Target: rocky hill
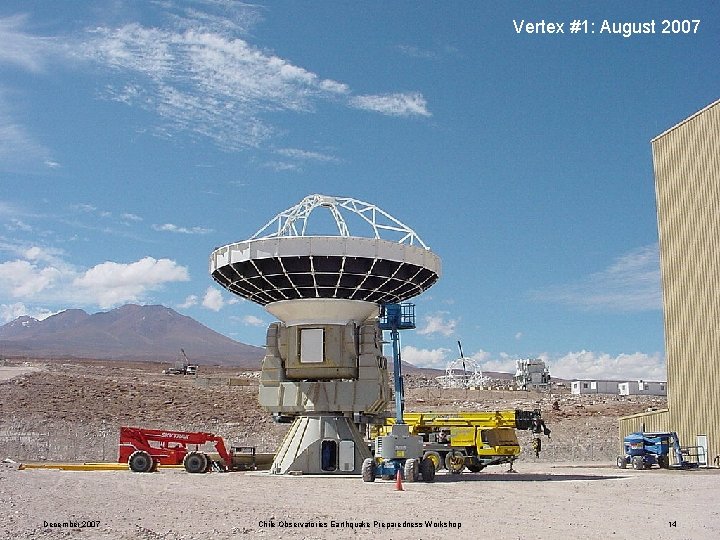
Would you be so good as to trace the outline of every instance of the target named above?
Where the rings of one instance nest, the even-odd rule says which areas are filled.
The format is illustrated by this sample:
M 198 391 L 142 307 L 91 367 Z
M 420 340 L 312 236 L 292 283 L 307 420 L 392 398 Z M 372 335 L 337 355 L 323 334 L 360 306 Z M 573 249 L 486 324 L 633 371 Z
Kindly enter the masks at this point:
M 127 360 L 172 361 L 178 358 L 180 349 L 184 349 L 191 361 L 201 364 L 233 365 L 259 369 L 264 349 L 235 341 L 206 327 L 193 319 L 164 306 L 125 305 L 107 312 L 89 314 L 82 310 L 74 309 L 64 311 L 40 321 L 31 317 L 24 316 L 0 327 L 0 351 L 5 356 L 24 355 L 42 358 L 85 358 L 109 360 Z

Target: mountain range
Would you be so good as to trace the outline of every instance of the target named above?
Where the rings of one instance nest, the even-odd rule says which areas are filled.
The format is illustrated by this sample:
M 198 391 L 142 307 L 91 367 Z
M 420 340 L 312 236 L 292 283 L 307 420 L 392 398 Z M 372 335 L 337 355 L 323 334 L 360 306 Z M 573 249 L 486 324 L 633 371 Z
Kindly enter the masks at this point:
M 258 369 L 264 354 L 264 349 L 238 342 L 214 331 L 191 318 L 180 314 L 170 308 L 158 305 L 143 306 L 130 304 L 109 311 L 91 314 L 79 309 L 70 309 L 40 320 L 25 315 L 0 327 L 0 355 L 11 356 L 31 356 L 37 358 L 82 358 L 108 360 L 173 361 L 178 359 L 182 347 L 192 363 L 228 365 Z

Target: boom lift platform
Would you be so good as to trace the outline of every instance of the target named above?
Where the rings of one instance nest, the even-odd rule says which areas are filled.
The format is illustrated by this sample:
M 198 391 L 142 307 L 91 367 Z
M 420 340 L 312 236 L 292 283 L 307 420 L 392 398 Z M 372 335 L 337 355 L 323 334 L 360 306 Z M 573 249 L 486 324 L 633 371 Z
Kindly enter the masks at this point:
M 383 330 L 390 330 L 393 353 L 394 387 L 396 416 L 393 425 L 389 426 L 387 431 L 378 435 L 375 439 L 374 457 L 365 459 L 362 465 L 362 477 L 364 482 L 373 482 L 378 477 L 391 479 L 401 475 L 407 483 L 421 479 L 426 482 L 434 481 L 435 474 L 435 464 L 429 459 L 423 459 L 423 445 L 422 436 L 410 433 L 410 427 L 404 421 L 404 392 L 399 344 L 399 330 L 415 328 L 414 304 L 383 304 L 379 327 Z
M 689 469 L 698 467 L 698 463 L 686 460 L 689 454 L 689 448 L 680 447 L 679 439 L 676 432 L 635 432 L 625 437 L 623 441 L 624 455 L 617 458 L 617 466 L 623 469 L 630 465 L 637 470 L 649 469 L 654 465 L 667 469 L 674 468 Z M 674 465 L 670 462 L 671 451 L 674 456 Z
M 133 472 L 154 472 L 159 465 L 183 465 L 188 473 L 205 473 L 213 469 L 221 471 L 254 470 L 267 467 L 272 460 L 272 454 L 257 454 L 254 447 L 231 447 L 229 452 L 223 439 L 211 433 L 147 429 L 132 427 L 120 427 L 119 456 L 118 463 L 126 463 Z M 217 454 L 203 452 L 200 447 L 207 444 L 213 444 Z
M 421 436 L 423 441 L 423 458 L 432 460 L 437 471 L 444 466 L 452 474 L 459 474 L 467 468 L 470 472 L 478 472 L 487 466 L 508 463 L 512 472 L 512 465 L 522 451 L 515 433 L 517 429 L 525 430 L 531 428 L 532 417 L 540 417 L 540 411 L 507 410 L 486 412 L 438 412 L 404 413 L 403 419 L 411 434 Z M 378 436 L 389 432 L 397 420 L 388 417 L 382 426 L 371 426 L 371 435 Z

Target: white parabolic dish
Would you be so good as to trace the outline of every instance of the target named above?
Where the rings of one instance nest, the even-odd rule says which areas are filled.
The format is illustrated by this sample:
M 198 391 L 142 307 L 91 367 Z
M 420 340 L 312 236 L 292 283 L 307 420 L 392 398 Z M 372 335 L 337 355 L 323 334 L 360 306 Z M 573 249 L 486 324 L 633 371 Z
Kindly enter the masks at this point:
M 378 304 L 402 302 L 421 293 L 437 281 L 441 271 L 440 258 L 426 247 L 382 239 L 349 236 L 345 227 L 340 236 L 299 236 L 294 228 L 285 226 L 286 235 L 271 235 L 230 244 L 216 249 L 210 257 L 210 272 L 214 280 L 231 292 L 264 306 L 274 315 L 289 324 L 293 321 L 306 320 L 313 314 L 315 323 L 322 312 L 328 321 L 362 320 L 376 313 Z M 328 208 L 328 201 L 340 200 L 324 196 L 317 205 Z

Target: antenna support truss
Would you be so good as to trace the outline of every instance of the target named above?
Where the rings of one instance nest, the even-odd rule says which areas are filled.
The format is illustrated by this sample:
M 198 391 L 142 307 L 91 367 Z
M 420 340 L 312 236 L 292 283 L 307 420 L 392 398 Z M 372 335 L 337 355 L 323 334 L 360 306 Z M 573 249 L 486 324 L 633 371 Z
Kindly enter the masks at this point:
M 250 240 L 280 237 L 291 237 L 306 236 L 309 215 L 318 207 L 327 208 L 333 217 L 338 229 L 338 236 L 347 237 L 351 236 L 348 226 L 340 210 L 346 210 L 354 213 L 370 225 L 373 231 L 374 238 L 382 238 L 381 233 L 389 231 L 399 234 L 401 238 L 397 242 L 401 244 L 418 245 L 426 249 L 430 249 L 415 232 L 415 231 L 386 212 L 374 205 L 352 198 L 330 196 L 315 194 L 306 197 L 296 205 L 278 214 L 252 236 Z

